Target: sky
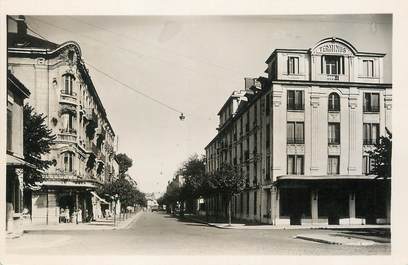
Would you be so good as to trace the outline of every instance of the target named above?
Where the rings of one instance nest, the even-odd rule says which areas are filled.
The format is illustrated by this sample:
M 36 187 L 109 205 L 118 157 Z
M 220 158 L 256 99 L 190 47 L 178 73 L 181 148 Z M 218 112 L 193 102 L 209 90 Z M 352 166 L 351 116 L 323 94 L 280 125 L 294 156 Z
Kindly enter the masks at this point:
M 85 61 L 129 86 L 164 103 L 177 111 L 165 107 L 127 88 L 90 67 L 91 77 L 107 112 L 108 117 L 118 137 L 118 152 L 127 154 L 134 162 L 129 172 L 144 193 L 164 191 L 168 181 L 187 158 L 193 154 L 204 154 L 204 148 L 216 134 L 218 119 L 217 113 L 232 91 L 244 88 L 244 77 L 265 76 L 265 61 L 276 48 L 292 48 L 309 49 L 321 39 L 334 36 L 348 40 L 358 51 L 387 53 L 384 62 L 384 81 L 391 84 L 392 48 L 392 15 L 349 15 L 311 16 L 200 16 L 196 17 L 158 16 L 26 16 L 27 23 L 32 30 L 51 41 L 61 43 L 71 40 L 79 43 Z M 185 121 L 180 121 L 178 111 L 183 112 L 186 117 Z

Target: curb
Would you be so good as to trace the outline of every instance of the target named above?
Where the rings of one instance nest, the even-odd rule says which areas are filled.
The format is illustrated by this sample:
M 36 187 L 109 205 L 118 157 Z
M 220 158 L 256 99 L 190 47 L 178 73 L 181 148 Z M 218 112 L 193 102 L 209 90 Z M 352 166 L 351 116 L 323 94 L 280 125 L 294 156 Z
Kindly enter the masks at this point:
M 297 239 L 301 239 L 305 240 L 310 241 L 327 244 L 336 245 L 356 246 L 371 246 L 376 244 L 377 243 L 372 240 L 370 240 L 364 239 L 358 243 L 359 242 L 354 242 L 344 243 L 332 240 L 323 239 L 309 236 L 298 235 L 293 237 L 293 238 Z M 344 237 L 344 236 L 337 235 L 337 236 Z

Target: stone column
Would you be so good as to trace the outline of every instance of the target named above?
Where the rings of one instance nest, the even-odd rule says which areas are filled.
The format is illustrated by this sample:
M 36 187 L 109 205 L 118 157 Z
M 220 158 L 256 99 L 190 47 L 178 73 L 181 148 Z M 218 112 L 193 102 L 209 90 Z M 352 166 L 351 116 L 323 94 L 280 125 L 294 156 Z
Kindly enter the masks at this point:
M 348 170 L 348 174 L 361 174 L 361 170 L 362 158 L 362 127 L 361 116 L 358 115 L 361 114 L 361 108 L 358 104 L 358 94 L 357 88 L 352 87 L 350 88 L 349 105 L 349 153 Z
M 312 190 L 311 193 L 311 212 L 312 224 L 318 223 L 318 190 Z
M 356 214 L 355 201 L 355 194 L 354 192 L 350 192 L 349 195 L 349 218 L 352 219 L 356 218 Z
M 279 190 L 277 187 L 273 186 L 271 189 L 271 209 L 267 209 L 270 210 L 271 216 L 272 224 L 276 225 L 277 221 L 279 218 L 279 214 L 280 210 L 279 205 Z

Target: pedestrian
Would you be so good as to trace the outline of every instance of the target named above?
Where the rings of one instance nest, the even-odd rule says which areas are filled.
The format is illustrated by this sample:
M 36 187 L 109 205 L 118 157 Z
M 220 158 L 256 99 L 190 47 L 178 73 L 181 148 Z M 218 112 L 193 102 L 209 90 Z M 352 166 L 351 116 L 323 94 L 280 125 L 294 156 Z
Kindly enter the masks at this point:
M 64 214 L 65 212 L 65 223 L 68 223 L 70 220 L 70 211 L 68 207 L 66 207 Z
M 77 221 L 78 223 L 82 223 L 82 212 L 81 208 L 79 208 L 77 214 Z

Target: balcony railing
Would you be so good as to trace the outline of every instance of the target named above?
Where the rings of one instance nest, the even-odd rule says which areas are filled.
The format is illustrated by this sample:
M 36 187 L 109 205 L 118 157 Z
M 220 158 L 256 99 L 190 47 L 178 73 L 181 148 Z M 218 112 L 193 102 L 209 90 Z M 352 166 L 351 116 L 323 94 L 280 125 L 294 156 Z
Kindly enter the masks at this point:
M 379 139 L 363 139 L 363 145 L 374 145 L 378 143 Z
M 62 101 L 76 104 L 77 98 L 77 94 L 74 92 L 68 92 L 64 90 L 61 90 L 60 99 Z
M 339 79 L 339 75 L 337 74 L 327 74 L 326 77 L 327 80 L 333 80 L 338 81 Z
M 50 181 L 60 181 L 67 182 L 65 181 L 80 182 L 86 181 L 100 183 L 102 182 L 98 179 L 94 178 L 92 175 L 88 174 L 79 174 L 75 171 L 71 171 L 73 172 L 61 172 L 45 174 L 43 179 Z

